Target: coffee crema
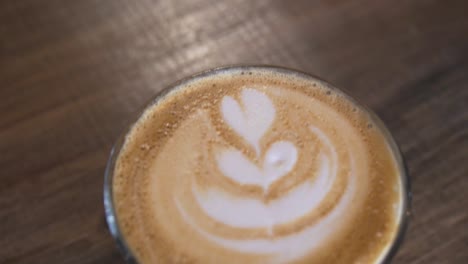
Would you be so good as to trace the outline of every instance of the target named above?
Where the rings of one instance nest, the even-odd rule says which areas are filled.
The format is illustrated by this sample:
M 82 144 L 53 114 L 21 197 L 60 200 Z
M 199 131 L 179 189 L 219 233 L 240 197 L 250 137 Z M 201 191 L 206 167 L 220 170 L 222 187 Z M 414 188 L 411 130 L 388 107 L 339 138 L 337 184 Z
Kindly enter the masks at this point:
M 402 216 L 403 193 L 401 180 L 402 168 L 385 135 L 370 114 L 344 94 L 322 82 L 307 76 L 291 72 L 265 68 L 233 68 L 199 76 L 183 82 L 159 98 L 149 106 L 128 133 L 115 165 L 113 184 L 114 203 L 118 224 L 127 244 L 140 263 L 378 263 L 389 249 L 397 234 Z

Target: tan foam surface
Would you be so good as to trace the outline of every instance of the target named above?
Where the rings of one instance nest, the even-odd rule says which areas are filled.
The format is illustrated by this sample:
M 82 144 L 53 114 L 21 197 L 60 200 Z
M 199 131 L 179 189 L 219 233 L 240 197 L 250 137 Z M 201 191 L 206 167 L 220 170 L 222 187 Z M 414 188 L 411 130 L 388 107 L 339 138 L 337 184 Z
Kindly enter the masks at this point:
M 355 104 L 348 97 L 319 81 L 286 72 L 255 69 L 246 70 L 237 69 L 197 78 L 182 84 L 147 109 L 130 131 L 116 163 L 113 189 L 117 220 L 128 244 L 141 263 L 375 263 L 388 249 L 397 232 L 402 200 L 400 169 L 385 137 L 366 111 Z

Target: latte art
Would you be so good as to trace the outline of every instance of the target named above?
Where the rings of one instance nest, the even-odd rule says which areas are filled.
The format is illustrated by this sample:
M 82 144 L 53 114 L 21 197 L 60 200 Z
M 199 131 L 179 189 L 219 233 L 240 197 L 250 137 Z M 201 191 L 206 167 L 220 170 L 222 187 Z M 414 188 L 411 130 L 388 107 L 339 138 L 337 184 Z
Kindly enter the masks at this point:
M 314 248 L 325 242 L 332 234 L 348 224 L 344 219 L 353 213 L 352 199 L 356 197 L 356 168 L 353 156 L 358 156 L 361 162 L 365 161 L 365 151 L 359 144 L 359 137 L 350 133 L 349 126 L 345 120 L 335 121 L 347 134 L 333 136 L 342 137 L 343 141 L 353 141 L 353 153 L 344 147 L 347 145 L 339 146 L 347 159 L 340 162 L 339 155 L 334 142 L 317 126 L 301 122 L 315 140 L 304 144 L 314 145 L 313 155 L 307 154 L 308 163 L 316 162 L 315 168 L 304 171 L 306 175 L 289 190 L 277 194 L 275 198 L 267 200 L 271 185 L 298 178 L 295 168 L 307 163 L 297 164 L 299 152 L 297 147 L 291 142 L 279 139 L 273 142 L 266 149 L 260 148 L 260 142 L 271 127 L 277 117 L 277 112 L 273 102 L 263 93 L 250 88 L 243 88 L 240 93 L 241 104 L 229 96 L 223 96 L 220 109 L 224 123 L 255 150 L 255 162 L 245 156 L 241 150 L 231 147 L 226 147 L 214 152 L 217 167 L 221 177 L 227 177 L 241 189 L 245 186 L 259 187 L 263 190 L 264 195 L 259 197 L 247 197 L 233 193 L 228 189 L 209 184 L 201 188 L 193 181 L 188 191 L 192 191 L 195 199 L 188 199 L 191 204 L 194 200 L 201 211 L 190 215 L 178 198 L 174 196 L 175 204 L 186 222 L 203 236 L 217 244 L 236 251 L 269 256 L 273 260 L 282 262 L 294 260 L 303 256 Z M 243 239 L 219 235 L 216 230 L 205 229 L 197 224 L 198 214 L 204 214 L 221 225 L 225 225 L 239 233 L 249 234 L 253 229 L 266 230 L 266 235 Z M 308 106 L 306 101 L 301 102 L 299 93 L 296 103 L 301 104 L 300 110 L 314 112 L 314 107 Z M 338 173 L 340 165 L 350 167 L 343 173 Z M 326 213 L 321 212 L 328 200 L 329 207 Z M 339 193 L 335 195 L 330 194 L 333 188 Z M 274 94 L 276 87 L 267 87 Z M 336 190 L 339 184 L 345 185 L 340 190 Z M 366 180 L 364 175 L 360 175 L 361 180 Z M 317 111 L 331 111 L 324 108 Z M 281 233 L 281 229 L 290 229 Z
M 133 129 L 119 158 L 114 188 L 117 210 L 121 227 L 139 260 L 145 263 L 187 262 L 206 263 L 284 263 L 377 262 L 388 247 L 396 232 L 400 208 L 399 174 L 395 159 L 382 134 L 372 124 L 372 119 L 344 96 L 312 81 L 261 72 L 248 77 L 242 73 L 214 78 L 202 78 L 177 90 L 147 110 Z

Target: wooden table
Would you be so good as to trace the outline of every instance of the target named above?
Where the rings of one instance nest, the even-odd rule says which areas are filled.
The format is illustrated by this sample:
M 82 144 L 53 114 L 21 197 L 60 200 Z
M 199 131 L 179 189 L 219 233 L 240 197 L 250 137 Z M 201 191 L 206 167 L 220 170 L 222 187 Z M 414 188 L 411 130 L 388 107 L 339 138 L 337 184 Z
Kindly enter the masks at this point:
M 113 142 L 142 105 L 164 87 L 182 77 L 206 69 L 222 65 L 242 63 L 261 63 L 288 66 L 316 74 L 349 91 L 376 111 L 388 125 L 399 143 L 408 163 L 414 196 L 412 221 L 405 242 L 394 263 L 468 263 L 468 1 L 406 1 L 340 0 L 318 1 L 252 1 L 246 0 L 224 1 L 158 1 L 38 0 L 6 1 L 0 3 L 0 263 L 123 263 L 105 224 L 102 195 L 104 166 Z

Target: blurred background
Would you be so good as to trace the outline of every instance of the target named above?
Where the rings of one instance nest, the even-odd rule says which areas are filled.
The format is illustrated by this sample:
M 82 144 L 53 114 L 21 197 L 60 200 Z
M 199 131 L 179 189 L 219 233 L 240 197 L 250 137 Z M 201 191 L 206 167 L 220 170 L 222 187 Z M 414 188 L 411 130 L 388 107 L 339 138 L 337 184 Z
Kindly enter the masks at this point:
M 0 263 L 124 263 L 108 231 L 104 218 L 102 196 L 104 167 L 113 143 L 144 103 L 169 84 L 185 76 L 213 67 L 238 63 L 273 64 L 295 68 L 320 76 L 357 97 L 379 114 L 393 133 L 408 163 L 413 189 L 413 216 L 404 243 L 393 263 L 468 263 L 468 35 L 468 2 L 435 0 L 396 1 L 389 0 L 261 1 L 235 0 L 231 1 L 187 0 L 97 1 L 28 0 L 6 1 L 0 2 Z

